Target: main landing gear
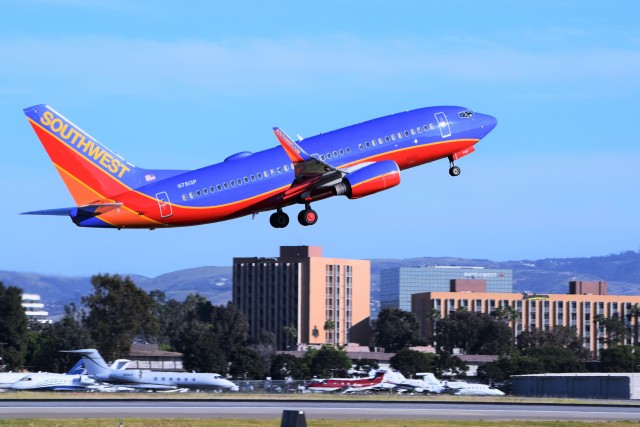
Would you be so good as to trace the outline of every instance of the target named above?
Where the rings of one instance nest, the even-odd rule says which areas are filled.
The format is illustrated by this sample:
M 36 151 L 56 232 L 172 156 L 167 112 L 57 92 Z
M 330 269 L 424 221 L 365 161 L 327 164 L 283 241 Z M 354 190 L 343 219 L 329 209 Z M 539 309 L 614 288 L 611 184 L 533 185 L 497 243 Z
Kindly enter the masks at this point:
M 309 205 L 306 205 L 305 209 L 299 212 L 298 217 L 298 221 L 301 225 L 306 226 L 313 225 L 317 222 L 318 218 L 317 212 L 312 209 Z M 282 228 L 286 227 L 289 223 L 289 216 L 281 209 L 277 209 L 277 211 L 270 216 L 270 224 L 275 228 Z

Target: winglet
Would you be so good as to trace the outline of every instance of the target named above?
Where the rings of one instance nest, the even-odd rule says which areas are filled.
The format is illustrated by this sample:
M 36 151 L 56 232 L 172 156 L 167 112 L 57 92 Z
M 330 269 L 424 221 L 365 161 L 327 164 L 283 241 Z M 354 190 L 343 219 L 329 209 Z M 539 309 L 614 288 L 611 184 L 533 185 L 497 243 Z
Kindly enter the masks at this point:
M 274 133 L 287 154 L 290 159 L 293 163 L 298 163 L 306 161 L 311 159 L 312 157 L 308 155 L 305 151 L 288 136 L 280 129 L 277 127 L 273 128 Z

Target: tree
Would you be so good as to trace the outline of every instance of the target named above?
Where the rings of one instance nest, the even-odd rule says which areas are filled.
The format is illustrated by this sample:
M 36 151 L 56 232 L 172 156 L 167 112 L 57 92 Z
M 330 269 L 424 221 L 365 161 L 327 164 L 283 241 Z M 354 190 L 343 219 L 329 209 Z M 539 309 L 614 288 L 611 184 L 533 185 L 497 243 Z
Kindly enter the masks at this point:
M 373 342 L 376 347 L 384 347 L 386 352 L 395 352 L 413 345 L 417 345 L 423 343 L 419 330 L 419 324 L 415 314 L 395 308 L 385 308 L 380 311 L 374 326 L 373 336 Z
M 335 330 L 334 332 L 335 326 L 335 322 L 331 319 L 327 319 L 324 324 L 323 328 L 325 332 L 325 337 L 327 332 L 330 334 L 331 338 L 331 344 L 335 344 Z
M 90 279 L 94 289 L 94 293 L 81 299 L 89 312 L 84 322 L 100 352 L 109 360 L 113 360 L 128 354 L 132 343 L 135 338 L 150 339 L 156 335 L 158 328 L 157 320 L 155 316 L 156 305 L 152 298 L 143 290 L 137 287 L 133 281 L 127 276 L 124 280 L 118 275 L 95 275 Z
M 437 351 L 452 353 L 454 348 L 458 348 L 465 354 L 506 354 L 513 346 L 512 331 L 506 323 L 484 313 L 471 312 L 464 310 L 460 310 L 451 313 L 445 318 L 439 321 L 436 331 L 436 341 Z
M 583 347 L 581 338 L 577 334 L 574 327 L 557 326 L 549 330 L 536 329 L 524 331 L 518 336 L 516 346 L 521 352 L 525 353 L 529 349 L 543 346 L 564 348 L 569 350 L 575 354 L 578 359 L 583 360 L 589 358 L 589 351 Z
M 544 372 L 552 373 L 573 372 L 583 372 L 585 369 L 584 364 L 575 352 L 567 348 L 545 345 L 533 347 L 527 349 L 523 352 L 523 356 L 527 356 L 536 359 L 541 362 Z
M 332 375 L 332 371 L 339 370 L 346 370 L 350 369 L 352 365 L 351 360 L 342 348 L 336 348 L 330 345 L 323 345 L 320 350 L 312 351 L 308 351 L 305 356 L 309 355 L 308 361 L 307 363 L 310 369 L 310 375 L 314 376 L 327 377 Z
M 373 359 L 362 358 L 357 360 L 352 360 L 352 363 L 355 370 L 365 372 L 368 374 L 372 369 L 376 371 L 379 367 L 379 364 L 377 360 Z
M 268 370 L 272 363 L 276 355 L 276 338 L 273 332 L 262 329 L 254 343 L 251 345 L 251 349 L 257 353 L 261 361 L 264 365 L 264 370 Z
M 621 345 L 605 349 L 602 350 L 600 354 L 600 368 L 602 372 L 636 372 L 637 368 L 640 363 L 640 347 L 636 346 L 629 346 Z
M 628 321 L 633 324 L 633 341 L 634 345 L 639 345 L 640 343 L 638 342 L 639 338 L 639 333 L 640 327 L 639 323 L 640 311 L 640 306 L 636 303 L 631 307 L 627 316 Z M 630 321 L 633 319 L 633 322 Z
M 203 372 L 214 372 L 223 375 L 227 374 L 228 360 L 224 353 L 220 348 L 211 324 L 202 321 L 197 319 L 191 319 L 182 328 L 175 344 L 177 350 L 183 353 L 183 365 L 186 370 L 193 370 Z
M 7 287 L 0 281 L 0 371 L 4 364 L 8 370 L 15 370 L 19 368 L 24 364 L 27 350 L 27 320 L 24 308 L 22 306 L 22 289 L 12 286 Z
M 60 321 L 50 324 L 43 324 L 36 330 L 31 331 L 32 338 L 29 351 L 28 364 L 33 371 L 66 372 L 77 362 L 77 355 L 73 354 L 60 352 L 60 350 L 67 350 L 87 348 L 91 348 L 95 346 L 86 328 L 84 328 L 80 320 L 81 316 L 74 303 L 64 307 L 65 313 Z
M 277 354 L 275 357 L 271 365 L 270 372 L 270 376 L 275 380 L 283 380 L 290 377 L 294 379 L 303 379 L 308 377 L 309 370 L 303 360 L 290 354 Z
M 441 376 L 445 374 L 452 376 L 464 376 L 469 369 L 469 367 L 458 357 L 447 352 L 439 352 L 437 360 L 436 358 L 437 364 L 436 369 L 433 371 L 434 375 Z
M 545 369 L 542 361 L 534 357 L 517 354 L 509 356 L 500 356 L 495 362 L 491 362 L 483 365 L 478 368 L 478 377 L 483 379 L 501 382 L 513 375 L 518 375 L 544 373 Z
M 249 345 L 248 341 L 248 322 L 245 315 L 240 311 L 231 302 L 224 306 L 212 306 L 212 310 L 209 322 L 211 323 L 214 332 L 218 340 L 221 349 L 225 354 L 228 360 L 231 360 L 233 355 Z M 207 301 L 207 305 L 211 307 L 211 303 Z
M 407 349 L 401 349 L 390 360 L 390 366 L 394 369 L 400 371 L 405 377 L 412 378 L 415 373 L 424 372 L 430 372 L 434 373 L 437 371 L 438 359 L 437 355 L 433 353 L 428 353 Z
M 265 369 L 264 363 L 257 352 L 248 347 L 244 347 L 234 354 L 231 359 L 229 372 L 234 378 L 251 379 L 264 379 Z
M 176 332 L 172 334 L 171 346 L 183 354 L 183 363 L 186 369 L 200 371 L 226 374 L 230 360 L 229 356 L 238 350 L 237 334 L 233 332 L 235 319 L 233 313 L 227 313 L 225 307 L 214 306 L 200 294 L 189 294 L 183 303 L 176 305 L 172 303 L 172 315 L 174 319 Z M 238 322 L 242 343 L 246 345 L 246 320 Z
M 620 318 L 616 316 L 609 318 L 607 318 L 600 314 L 594 316 L 593 321 L 597 328 L 600 324 L 606 330 L 606 337 L 602 340 L 609 346 L 619 345 L 623 343 L 626 337 L 628 331 L 624 323 Z
M 298 330 L 295 325 L 283 326 L 283 330 L 285 338 L 284 348 L 289 349 L 290 347 L 297 348 Z

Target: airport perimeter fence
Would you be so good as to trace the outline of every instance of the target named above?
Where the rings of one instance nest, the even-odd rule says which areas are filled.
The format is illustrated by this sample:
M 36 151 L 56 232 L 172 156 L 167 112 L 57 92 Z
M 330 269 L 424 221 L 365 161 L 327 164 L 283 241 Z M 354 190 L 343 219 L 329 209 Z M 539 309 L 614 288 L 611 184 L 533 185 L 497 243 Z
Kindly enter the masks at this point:
M 238 385 L 240 393 L 257 393 L 280 394 L 287 393 L 289 394 L 302 393 L 306 392 L 305 387 L 311 380 L 231 380 Z

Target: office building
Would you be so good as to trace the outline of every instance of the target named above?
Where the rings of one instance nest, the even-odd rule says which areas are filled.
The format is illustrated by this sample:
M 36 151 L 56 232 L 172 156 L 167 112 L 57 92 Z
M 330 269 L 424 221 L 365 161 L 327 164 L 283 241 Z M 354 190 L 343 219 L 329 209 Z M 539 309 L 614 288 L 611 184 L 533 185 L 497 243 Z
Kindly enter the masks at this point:
M 482 292 L 482 285 L 479 292 L 461 291 L 453 284 L 450 292 L 429 292 L 414 294 L 412 298 L 412 310 L 420 322 L 422 334 L 426 337 L 434 336 L 438 320 L 459 309 L 463 309 L 480 313 L 491 314 L 498 308 L 506 308 L 515 309 L 514 318 L 507 320 L 516 337 L 524 331 L 541 330 L 550 330 L 557 326 L 574 327 L 583 342 L 583 346 L 591 351 L 594 357 L 598 356 L 599 351 L 606 348 L 607 332 L 602 324 L 596 321 L 600 318 L 620 318 L 624 323 L 628 330 L 623 345 L 634 345 L 638 343 L 638 318 L 640 314 L 640 296 L 608 295 L 606 282 L 578 282 L 574 281 L 569 284 L 570 294 L 547 294 Z
M 370 337 L 369 319 L 370 311 L 370 262 L 366 260 L 355 260 L 322 257 L 322 248 L 315 246 L 282 246 L 280 250 L 280 257 L 233 258 L 233 303 L 246 315 L 249 325 L 249 336 L 257 338 L 264 330 L 275 334 L 277 349 L 282 350 L 291 350 L 311 344 L 324 344 L 345 345 L 352 343 L 368 345 Z
M 507 269 L 491 269 L 480 267 L 448 266 L 429 266 L 425 267 L 398 267 L 381 270 L 380 277 L 380 292 L 381 308 L 399 308 L 406 311 L 411 311 L 411 296 L 416 293 L 431 292 L 450 292 L 451 281 L 456 279 L 467 280 L 485 280 L 487 292 L 500 292 L 511 293 L 513 288 L 513 278 L 512 271 Z

